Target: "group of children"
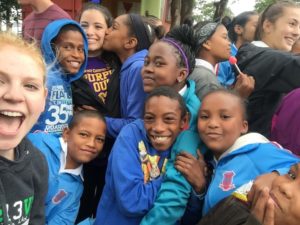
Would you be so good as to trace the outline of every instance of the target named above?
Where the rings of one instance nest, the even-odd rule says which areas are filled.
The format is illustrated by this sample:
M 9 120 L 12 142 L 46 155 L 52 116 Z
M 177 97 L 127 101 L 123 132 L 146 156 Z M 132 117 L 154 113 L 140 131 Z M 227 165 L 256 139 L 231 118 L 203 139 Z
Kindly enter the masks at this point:
M 262 200 L 274 199 L 268 206 L 252 205 L 258 211 L 265 207 L 275 215 L 275 219 L 285 224 L 294 225 L 297 217 L 292 213 L 284 219 L 276 209 L 281 204 L 275 187 L 286 173 L 297 183 L 297 174 L 293 172 L 300 161 L 296 156 L 272 143 L 259 133 L 248 133 L 248 120 L 244 98 L 253 96 L 267 90 L 259 87 L 273 87 L 278 82 L 283 85 L 277 92 L 285 92 L 298 83 L 282 84 L 288 79 L 280 75 L 274 80 L 259 78 L 256 71 L 248 68 L 247 61 L 248 51 L 242 55 L 246 48 L 260 48 L 259 53 L 271 55 L 270 50 L 245 44 L 238 53 L 241 69 L 231 90 L 223 89 L 214 69 L 216 64 L 230 57 L 230 44 L 225 26 L 219 23 L 209 23 L 197 29 L 184 25 L 173 29 L 162 38 L 157 40 L 156 28 L 138 14 L 127 14 L 119 16 L 113 21 L 108 11 L 99 5 L 89 4 L 82 9 L 78 22 L 66 19 L 54 21 L 47 26 L 41 41 L 42 55 L 36 47 L 10 34 L 0 33 L 0 159 L 5 172 L 1 173 L 0 224 L 74 224 L 79 211 L 80 201 L 83 208 L 92 208 L 81 215 L 77 222 L 89 216 L 95 216 L 94 224 L 196 224 L 203 216 L 208 221 L 210 209 L 218 210 L 218 203 L 229 196 L 242 186 L 262 174 L 275 172 L 282 175 L 275 179 L 270 194 L 262 195 Z M 280 7 L 280 17 L 267 20 L 271 29 L 290 13 L 294 16 L 294 23 L 300 23 L 300 9 L 289 3 L 278 3 L 266 9 L 263 20 L 273 7 Z M 286 50 L 272 45 L 272 40 L 264 29 L 260 33 L 262 42 L 275 49 Z M 293 64 L 295 56 L 276 51 L 271 58 L 283 56 Z M 99 170 L 106 170 L 105 183 L 102 195 L 101 191 L 104 179 Z M 292 70 L 297 71 L 299 66 L 292 64 Z M 98 205 L 96 215 L 91 206 Z M 49 68 L 46 76 L 45 61 Z M 227 51 L 219 51 L 221 45 Z M 261 64 L 257 62 L 255 66 L 261 68 Z M 106 153 L 99 158 L 99 152 Z M 199 71 L 195 73 L 195 64 Z M 230 69 L 228 76 L 233 75 Z

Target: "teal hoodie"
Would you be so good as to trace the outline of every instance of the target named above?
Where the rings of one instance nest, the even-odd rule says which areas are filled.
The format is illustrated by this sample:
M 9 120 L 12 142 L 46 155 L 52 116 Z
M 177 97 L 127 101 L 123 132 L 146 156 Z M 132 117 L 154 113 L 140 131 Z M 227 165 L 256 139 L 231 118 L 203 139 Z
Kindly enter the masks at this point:
M 71 82 L 72 82 L 78 79 L 83 75 L 87 62 L 88 48 L 88 44 L 86 36 L 80 25 L 75 21 L 67 19 L 60 19 L 62 20 L 57 20 L 49 24 L 44 31 L 41 42 L 41 47 L 44 58 L 48 68 L 46 84 L 48 92 L 45 109 L 39 118 L 38 121 L 32 129 L 31 132 L 37 132 L 41 131 L 58 135 L 60 135 L 71 119 L 73 114 L 71 87 Z M 52 40 L 57 37 L 58 33 L 64 26 L 70 24 L 78 27 L 83 36 L 84 42 L 84 49 L 85 59 L 78 72 L 72 75 L 67 75 L 62 69 L 57 59 L 52 45 L 51 44 Z

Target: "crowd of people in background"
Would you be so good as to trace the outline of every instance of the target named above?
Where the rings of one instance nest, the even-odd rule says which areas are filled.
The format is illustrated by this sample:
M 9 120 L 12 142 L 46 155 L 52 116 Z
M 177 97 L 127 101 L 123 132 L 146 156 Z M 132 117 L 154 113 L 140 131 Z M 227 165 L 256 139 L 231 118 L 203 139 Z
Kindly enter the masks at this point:
M 196 225 L 298 225 L 300 220 L 300 128 L 299 124 L 300 106 L 298 99 L 300 91 L 300 6 L 289 0 L 278 1 L 266 7 L 262 13 L 251 11 L 243 12 L 231 19 L 225 18 L 212 21 L 182 24 L 167 31 L 160 19 L 152 15 L 143 16 L 135 13 L 122 14 L 114 18 L 105 6 L 90 2 L 83 5 L 76 20 L 50 0 L 18 0 L 19 4 L 31 6 L 32 12 L 23 20 L 22 37 L 6 32 L 0 32 L 0 225 L 62 225 L 120 225 Z

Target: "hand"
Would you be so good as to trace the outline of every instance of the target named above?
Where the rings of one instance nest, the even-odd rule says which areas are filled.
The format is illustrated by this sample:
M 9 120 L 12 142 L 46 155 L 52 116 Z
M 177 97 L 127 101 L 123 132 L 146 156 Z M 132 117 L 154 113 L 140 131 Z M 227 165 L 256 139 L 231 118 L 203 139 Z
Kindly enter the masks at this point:
M 239 93 L 241 97 L 246 98 L 253 92 L 255 85 L 255 81 L 253 77 L 243 73 L 241 73 L 237 76 L 237 80 L 234 86 L 234 90 L 238 92 Z
M 264 189 L 259 192 L 259 196 L 257 201 L 251 206 L 251 212 L 261 224 L 266 225 L 273 225 L 275 224 L 274 219 L 275 218 L 274 205 L 275 204 L 273 200 L 269 197 L 269 188 L 265 187 Z
M 178 171 L 182 173 L 182 174 L 191 185 L 195 191 L 195 192 L 199 194 L 202 193 L 205 188 L 206 184 L 206 178 L 205 180 L 206 172 L 206 164 L 202 155 L 198 149 L 197 151 L 198 159 L 196 158 L 192 155 L 186 152 L 182 152 L 177 155 L 175 163 L 175 167 Z
M 252 187 L 247 196 L 248 200 L 250 203 L 255 205 L 257 201 L 262 190 L 267 187 L 268 188 L 270 189 L 272 185 L 273 181 L 279 174 L 276 172 L 271 172 L 273 173 L 264 174 L 256 178 L 252 186 Z

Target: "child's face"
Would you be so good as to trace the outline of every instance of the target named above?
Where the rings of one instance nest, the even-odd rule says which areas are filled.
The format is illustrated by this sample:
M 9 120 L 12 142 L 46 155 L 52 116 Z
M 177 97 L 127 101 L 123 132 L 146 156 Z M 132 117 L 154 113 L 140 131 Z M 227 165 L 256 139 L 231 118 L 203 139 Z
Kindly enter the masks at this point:
M 127 43 L 130 37 L 128 35 L 129 31 L 127 26 L 126 23 L 128 16 L 129 15 L 122 15 L 115 18 L 112 25 L 113 26 L 108 29 L 107 29 L 103 45 L 103 49 L 117 53 L 117 54 L 124 49 L 125 44 Z
M 263 26 L 264 30 L 264 37 L 261 39 L 264 41 L 272 48 L 279 50 L 288 51 L 290 51 L 293 45 L 300 35 L 300 8 L 295 8 L 287 7 L 283 10 L 283 14 L 274 22 L 276 23 L 271 23 L 267 21 L 265 21 Z
M 150 46 L 148 54 L 145 58 L 144 66 L 142 69 L 142 76 L 143 80 L 144 90 L 147 93 L 151 92 L 154 88 L 165 85 L 165 86 L 176 87 L 179 81 L 184 82 L 187 76 L 187 72 L 185 68 L 180 68 L 178 65 L 179 57 L 175 52 L 174 48 L 167 43 L 162 41 L 158 41 Z
M 181 118 L 181 112 L 178 101 L 164 96 L 154 96 L 148 100 L 145 106 L 144 121 L 146 131 L 150 141 L 152 145 L 156 150 L 160 151 L 164 151 L 171 147 L 180 131 L 183 129 L 186 120 Z
M 286 175 L 282 176 L 278 176 L 273 182 L 270 192 L 270 197 L 275 203 L 275 225 L 298 225 L 300 220 L 300 216 L 299 212 L 300 208 L 300 164 L 298 163 L 291 167 L 290 171 Z
M 10 46 L 1 46 L 0 51 L 0 155 L 5 155 L 7 151 L 13 150 L 19 143 L 36 122 L 41 113 L 44 109 L 46 96 L 47 92 L 44 86 L 44 77 L 43 70 L 39 64 L 35 61 L 33 57 L 20 50 Z
M 103 15 L 100 11 L 93 9 L 89 10 L 84 11 L 80 19 L 80 23 L 86 34 L 87 35 L 88 43 L 89 56 L 95 56 L 99 55 L 102 49 L 105 33 L 108 27 L 107 26 L 106 21 Z
M 76 74 L 79 70 L 85 59 L 84 50 L 84 42 L 82 34 L 78 31 L 74 31 L 70 30 L 65 32 L 64 32 L 59 35 L 55 43 L 56 47 L 57 45 L 58 50 L 57 54 L 58 60 L 64 71 L 69 74 Z
M 230 56 L 231 52 L 231 48 L 227 30 L 224 25 L 219 25 L 216 29 L 215 33 L 213 34 L 209 40 L 207 40 L 207 44 L 209 45 L 211 54 L 217 62 L 222 62 L 220 61 L 228 60 Z
M 218 92 L 210 94 L 204 98 L 199 112 L 198 121 L 198 129 L 200 136 L 203 141 L 207 146 L 214 154 L 217 158 L 229 148 L 233 145 L 237 138 L 242 134 L 247 132 L 248 126 L 247 121 L 244 120 L 243 115 L 243 111 L 241 105 L 238 98 L 230 94 L 221 92 Z
M 106 131 L 106 127 L 105 123 L 101 120 L 97 118 L 91 117 L 85 117 L 80 120 L 78 124 L 71 129 L 65 129 L 63 133 L 63 139 L 67 142 L 68 146 L 66 169 L 72 169 L 76 168 L 82 164 L 89 162 L 97 157 L 102 150 L 104 143 Z

